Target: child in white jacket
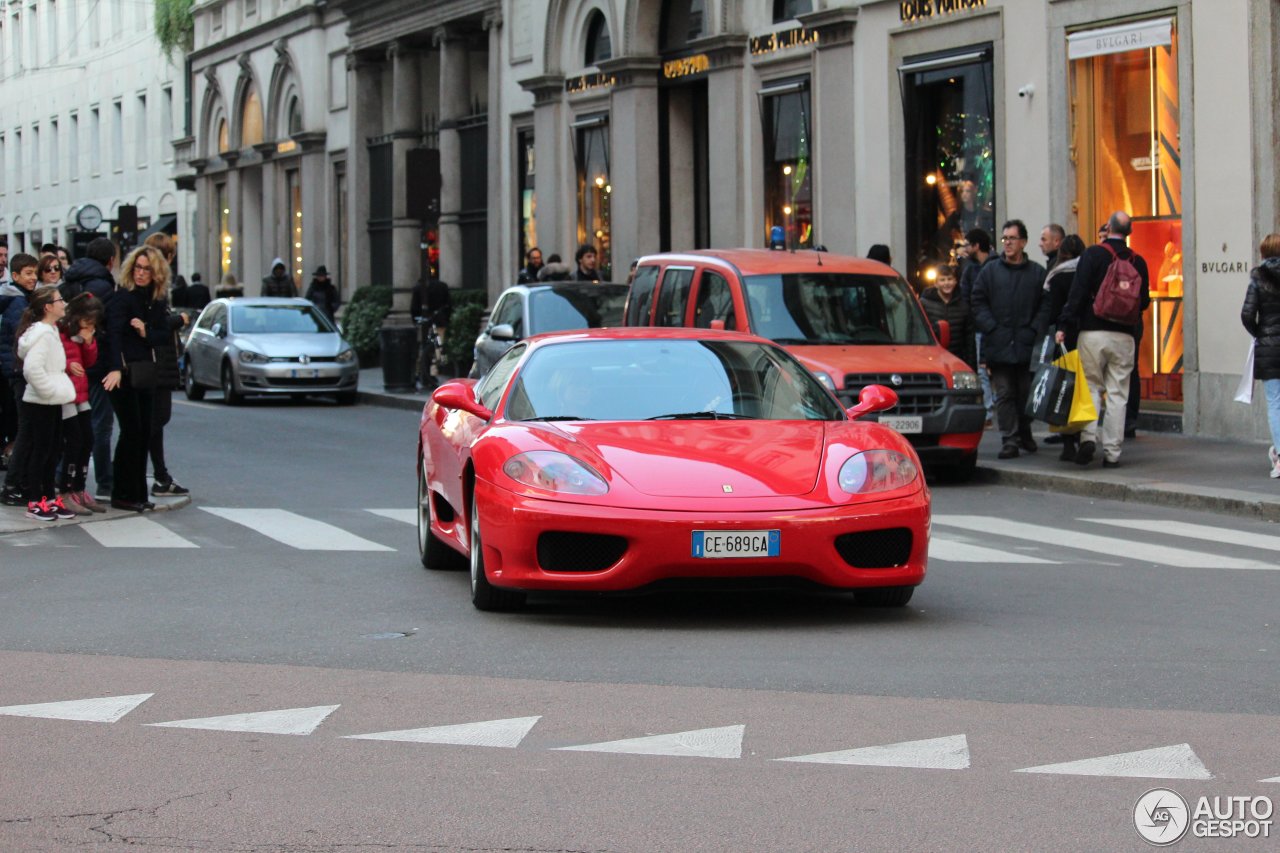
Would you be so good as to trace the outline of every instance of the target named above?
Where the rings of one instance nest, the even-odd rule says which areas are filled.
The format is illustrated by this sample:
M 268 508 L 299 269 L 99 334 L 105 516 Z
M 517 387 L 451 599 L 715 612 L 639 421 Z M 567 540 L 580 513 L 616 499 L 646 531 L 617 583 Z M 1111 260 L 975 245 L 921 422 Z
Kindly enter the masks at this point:
M 76 517 L 54 493 L 55 471 L 61 445 L 62 405 L 75 401 L 75 388 L 67 372 L 66 356 L 56 325 L 65 313 L 65 303 L 56 285 L 36 288 L 29 298 L 28 306 L 15 333 L 18 342 L 16 350 L 27 385 L 22 401 L 21 418 L 29 419 L 31 439 L 25 459 L 13 461 L 24 466 L 22 481 L 26 489 L 27 517 L 43 521 Z

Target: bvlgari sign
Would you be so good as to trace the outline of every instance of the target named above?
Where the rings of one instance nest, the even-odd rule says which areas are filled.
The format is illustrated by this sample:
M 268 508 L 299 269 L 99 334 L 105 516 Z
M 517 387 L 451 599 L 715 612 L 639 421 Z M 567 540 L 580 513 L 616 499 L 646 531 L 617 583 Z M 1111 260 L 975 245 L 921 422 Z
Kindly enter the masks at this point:
M 1071 60 L 1171 45 L 1172 41 L 1172 19 L 1164 18 L 1073 33 L 1068 36 L 1068 55 Z
M 900 20 L 906 22 L 931 19 L 959 12 L 986 7 L 986 0 L 900 0 Z

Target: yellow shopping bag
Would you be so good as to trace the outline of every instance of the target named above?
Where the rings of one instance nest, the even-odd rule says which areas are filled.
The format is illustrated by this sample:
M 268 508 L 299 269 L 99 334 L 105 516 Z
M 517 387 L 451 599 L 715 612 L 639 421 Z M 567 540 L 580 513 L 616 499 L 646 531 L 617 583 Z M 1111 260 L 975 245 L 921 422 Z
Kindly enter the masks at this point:
M 1050 433 L 1077 433 L 1090 422 L 1097 420 L 1098 414 L 1091 395 L 1078 350 L 1073 350 L 1056 359 L 1053 364 L 1073 372 L 1075 376 L 1075 386 L 1068 421 L 1064 426 L 1050 426 Z

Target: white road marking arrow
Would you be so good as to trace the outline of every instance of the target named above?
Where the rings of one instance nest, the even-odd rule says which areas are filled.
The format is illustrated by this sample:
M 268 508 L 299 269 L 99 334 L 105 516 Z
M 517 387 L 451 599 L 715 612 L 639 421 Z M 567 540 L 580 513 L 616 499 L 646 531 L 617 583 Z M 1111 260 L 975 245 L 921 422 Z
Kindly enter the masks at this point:
M 1021 769 L 1014 772 L 1097 776 L 1205 780 L 1213 778 L 1189 745 L 1184 744 L 1137 751 L 1075 761 Z
M 931 769 L 967 769 L 971 765 L 966 735 L 951 736 L 860 748 L 777 759 L 779 761 Z
M 132 695 L 105 697 L 81 700 L 58 701 L 46 703 L 0 707 L 0 715 L 18 716 L 78 721 L 114 723 L 154 695 L 153 693 Z
M 533 716 L 479 722 L 345 736 L 350 739 L 378 740 L 510 748 L 517 747 L 541 717 Z
M 718 758 L 740 758 L 745 725 L 721 727 L 598 743 L 556 748 L 560 750 L 618 753 L 628 754 Z
M 255 733 L 297 735 L 309 735 L 340 705 L 332 705 L 248 713 L 147 724 L 152 726 Z

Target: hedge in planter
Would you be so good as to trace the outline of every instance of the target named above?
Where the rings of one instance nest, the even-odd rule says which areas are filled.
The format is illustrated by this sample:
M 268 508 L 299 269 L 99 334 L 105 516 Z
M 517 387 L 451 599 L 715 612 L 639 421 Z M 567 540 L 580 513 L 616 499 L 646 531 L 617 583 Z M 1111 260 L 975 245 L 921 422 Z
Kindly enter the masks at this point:
M 471 366 L 474 356 L 474 343 L 480 331 L 479 325 L 487 307 L 487 293 L 482 290 L 457 290 L 450 294 L 453 306 L 448 333 L 445 338 L 443 350 L 443 359 L 450 365 L 457 376 L 466 376 Z
M 392 306 L 392 291 L 390 287 L 382 286 L 364 286 L 354 291 L 342 314 L 342 322 L 344 337 L 364 360 L 374 356 L 379 352 L 379 331 L 385 318 Z

